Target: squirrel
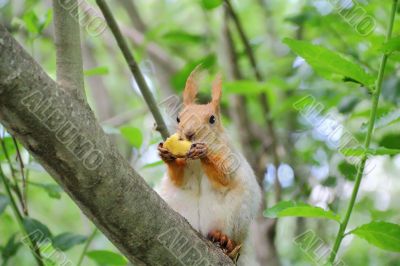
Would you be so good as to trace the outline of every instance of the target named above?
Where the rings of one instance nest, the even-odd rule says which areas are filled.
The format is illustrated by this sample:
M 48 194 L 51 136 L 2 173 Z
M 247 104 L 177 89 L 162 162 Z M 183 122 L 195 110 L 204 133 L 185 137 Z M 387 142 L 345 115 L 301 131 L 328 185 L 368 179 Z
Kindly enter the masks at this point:
M 232 146 L 222 126 L 220 104 L 222 93 L 222 79 L 219 75 L 212 84 L 212 100 L 207 104 L 196 104 L 196 97 L 198 89 L 196 68 L 188 77 L 183 94 L 183 109 L 177 117 L 178 126 L 177 133 L 181 139 L 193 143 L 184 157 L 173 155 L 161 142 L 158 147 L 159 155 L 166 165 L 168 170 L 156 190 L 163 199 L 176 211 L 188 220 L 191 226 L 223 250 L 223 252 L 240 265 L 252 266 L 257 264 L 256 259 L 252 252 L 252 244 L 249 236 L 250 224 L 256 216 L 261 204 L 261 191 L 252 168 L 242 154 Z

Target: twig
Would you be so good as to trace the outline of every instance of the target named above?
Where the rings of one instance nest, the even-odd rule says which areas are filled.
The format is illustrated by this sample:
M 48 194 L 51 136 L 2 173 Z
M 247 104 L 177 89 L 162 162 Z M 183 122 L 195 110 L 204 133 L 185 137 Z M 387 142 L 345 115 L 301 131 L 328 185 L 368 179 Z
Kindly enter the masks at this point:
M 12 179 L 13 179 L 14 185 L 13 183 L 12 188 L 16 194 L 20 203 L 22 210 L 24 210 L 24 214 L 27 208 L 25 204 L 23 196 L 21 191 L 18 185 L 18 181 L 16 175 L 16 171 L 13 165 L 3 138 L 0 137 L 0 143 L 4 153 L 6 159 L 9 165 Z
M 11 205 L 11 209 L 12 208 L 16 218 L 21 231 L 24 236 L 25 239 L 28 239 L 29 243 L 29 246 L 36 261 L 39 266 L 44 266 L 39 248 L 34 240 L 31 239 L 31 237 L 26 230 L 24 225 L 23 224 L 23 217 L 19 211 L 14 198 L 12 195 L 7 179 L 4 174 L 2 169 L 0 165 L 0 176 L 4 185 L 7 194 L 10 200 Z
M 81 254 L 78 261 L 77 266 L 81 266 L 82 263 L 89 247 L 98 231 L 97 227 L 95 227 L 95 228 L 89 237 L 86 241 L 85 245 L 84 246 Z
M 16 149 L 16 151 L 20 167 L 20 171 L 22 180 L 22 196 L 21 200 L 22 200 L 23 211 L 25 215 L 26 216 L 30 215 L 29 214 L 27 206 L 27 197 L 26 199 L 27 184 L 24 171 L 24 165 L 16 139 L 13 137 L 12 136 L 13 143 Z
M 365 152 L 361 159 L 358 167 L 354 186 L 353 190 L 347 210 L 344 218 L 340 225 L 336 239 L 330 255 L 329 261 L 332 265 L 334 262 L 341 243 L 345 235 L 346 228 L 348 224 L 358 193 L 362 178 L 365 166 L 368 156 L 366 152 Z M 385 53 L 382 57 L 379 70 L 378 76 L 376 81 L 376 85 L 372 97 L 372 106 L 369 119 L 368 128 L 364 144 L 364 150 L 368 152 L 372 136 L 377 113 L 378 104 L 382 87 L 383 78 L 388 57 L 388 54 Z M 390 40 L 392 35 L 393 28 L 398 2 L 398 0 L 393 0 L 392 9 L 390 19 L 389 27 L 387 31 L 386 38 L 386 42 Z
M 245 51 L 250 63 L 257 81 L 262 82 L 264 79 L 258 67 L 256 59 L 248 38 L 246 34 L 239 18 L 229 0 L 224 0 L 225 4 L 230 15 L 235 25 L 241 40 L 245 48 Z M 273 162 L 277 171 L 280 161 L 279 156 L 277 150 L 277 139 L 275 130 L 274 123 L 271 117 L 270 107 L 267 95 L 266 93 L 260 93 L 259 98 L 260 104 L 266 118 L 267 129 L 270 136 L 272 140 L 271 145 L 271 150 L 273 158 Z M 276 173 L 275 180 L 275 198 L 276 202 L 280 201 L 281 197 L 281 186 L 277 175 Z
M 156 102 L 153 95 L 150 90 L 138 65 L 132 54 L 130 52 L 127 44 L 121 33 L 121 32 L 108 6 L 104 0 L 96 0 L 96 2 L 102 12 L 104 17 L 114 36 L 134 77 L 143 96 L 155 120 L 157 125 L 157 129 L 161 134 L 164 140 L 169 136 L 169 133 Z

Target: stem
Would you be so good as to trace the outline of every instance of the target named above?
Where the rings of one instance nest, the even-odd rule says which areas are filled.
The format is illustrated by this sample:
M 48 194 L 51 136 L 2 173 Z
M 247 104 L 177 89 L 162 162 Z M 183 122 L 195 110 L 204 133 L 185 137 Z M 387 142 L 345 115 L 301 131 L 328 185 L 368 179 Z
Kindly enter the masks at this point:
M 13 143 L 16 149 L 16 151 L 20 167 L 20 171 L 22 179 L 22 188 L 21 203 L 23 207 L 23 211 L 25 216 L 28 216 L 29 214 L 27 206 L 26 193 L 27 190 L 26 181 L 24 170 L 24 165 L 16 139 L 13 137 L 12 136 Z
M 364 148 L 365 152 L 361 159 L 358 169 L 356 177 L 355 183 L 349 204 L 347 209 L 346 214 L 340 226 L 334 245 L 329 258 L 329 263 L 333 264 L 341 243 L 344 237 L 345 231 L 349 221 L 357 196 L 364 170 L 368 155 L 367 154 L 370 144 L 374 128 L 377 113 L 377 109 L 380 95 L 382 87 L 383 78 L 388 57 L 388 54 L 384 54 L 382 57 L 377 79 L 376 82 L 376 88 L 373 94 L 372 103 L 372 107 L 369 119 L 369 124 L 367 133 L 364 144 Z M 393 0 L 392 9 L 389 26 L 386 37 L 386 41 L 390 40 L 392 34 L 394 22 L 398 1 L 399 0 Z
M 279 166 L 280 160 L 277 150 L 277 140 L 274 123 L 270 115 L 271 114 L 270 110 L 271 110 L 268 99 L 268 95 L 265 93 L 261 93 L 259 96 L 260 104 L 265 115 L 268 133 L 271 138 L 271 149 L 273 160 L 274 165 L 276 169 L 275 182 L 275 201 L 279 202 L 281 198 L 281 186 L 277 175 L 277 171 Z M 249 60 L 255 76 L 258 82 L 262 82 L 264 79 L 259 69 L 254 52 L 250 44 L 250 42 L 247 36 L 239 18 L 229 0 L 224 0 L 226 8 L 232 19 L 238 32 L 240 38 L 244 46 L 246 54 Z
M 95 226 L 95 228 L 87 240 L 80 256 L 78 261 L 77 266 L 81 266 L 81 265 L 83 261 L 87 251 L 96 234 L 98 231 L 98 230 Z
M 6 159 L 9 165 L 10 170 L 12 179 L 13 179 L 14 184 L 13 184 L 12 188 L 16 194 L 20 203 L 22 210 L 24 210 L 24 214 L 26 209 L 27 209 L 24 200 L 23 195 L 18 185 L 18 181 L 16 175 L 16 171 L 12 164 L 11 159 L 8 152 L 7 148 L 3 139 L 3 138 L 0 137 L 0 144 L 2 148 Z
M 104 0 L 96 0 L 96 2 L 102 12 L 105 19 L 114 36 L 121 51 L 127 63 L 146 102 L 156 122 L 157 126 L 156 130 L 160 132 L 163 138 L 166 139 L 169 135 L 169 133 L 156 102 L 153 95 L 150 90 L 138 65 L 132 54 L 130 52 L 127 43 L 123 37 L 114 17 L 113 16 L 108 6 Z
M 39 266 L 44 266 L 44 263 L 41 256 L 40 251 L 36 244 L 31 238 L 28 234 L 23 224 L 23 217 L 19 211 L 14 198 L 12 195 L 8 182 L 2 170 L 1 165 L 0 168 L 0 176 L 4 185 L 7 194 L 10 200 L 11 205 L 19 226 L 24 238 L 28 239 L 29 243 L 29 247 L 31 250 L 33 255 Z

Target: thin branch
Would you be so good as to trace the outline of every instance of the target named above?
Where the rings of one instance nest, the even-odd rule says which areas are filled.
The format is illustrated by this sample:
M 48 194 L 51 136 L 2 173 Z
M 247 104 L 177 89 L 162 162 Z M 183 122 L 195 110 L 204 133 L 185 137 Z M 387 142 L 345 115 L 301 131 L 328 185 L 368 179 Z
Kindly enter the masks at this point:
M 14 198 L 12 194 L 9 186 L 8 181 L 2 170 L 1 165 L 0 166 L 0 177 L 2 181 L 11 204 L 11 207 L 14 213 L 16 219 L 24 238 L 28 240 L 28 245 L 36 261 L 39 266 L 44 266 L 44 262 L 43 262 L 39 247 L 38 247 L 36 243 L 27 232 L 23 223 L 23 217 L 21 213 L 19 211 Z
M 365 152 L 361 158 L 360 162 L 359 162 L 354 186 L 348 207 L 344 218 L 340 225 L 335 242 L 330 254 L 329 261 L 332 265 L 334 263 L 337 253 L 340 247 L 342 241 L 345 235 L 345 232 L 352 213 L 359 189 L 364 172 L 365 165 L 369 155 Z M 368 130 L 365 138 L 364 145 L 364 150 L 367 151 L 369 150 L 375 124 L 380 95 L 381 94 L 383 79 L 388 58 L 389 55 L 385 53 L 382 57 L 378 74 L 375 85 L 374 91 L 372 97 L 372 103 L 370 115 L 368 123 Z M 388 42 L 391 38 L 398 4 L 398 0 L 392 0 L 392 7 L 389 25 L 386 35 L 386 42 Z
M 242 95 L 232 95 L 231 98 L 230 112 L 234 122 L 238 131 L 240 142 L 246 158 L 250 163 L 255 170 L 256 166 L 258 168 L 256 161 L 257 154 L 254 151 L 251 146 L 251 141 L 252 137 L 251 132 L 251 119 L 249 119 L 247 109 L 247 104 L 246 97 Z M 234 80 L 239 80 L 243 77 L 242 73 L 240 69 L 236 50 L 235 46 L 229 26 L 228 19 L 228 15 L 225 7 L 223 26 L 223 34 L 225 42 L 229 79 Z M 260 175 L 256 175 L 261 186 L 262 184 L 262 179 L 263 179 Z
M 56 50 L 56 67 L 57 81 L 62 87 L 70 89 L 77 98 L 83 100 L 85 99 L 84 83 L 80 36 L 79 15 L 78 0 L 53 0 L 54 20 L 54 35 Z M 76 8 L 69 8 L 72 6 L 76 6 Z
M 89 247 L 92 242 L 98 231 L 99 230 L 95 227 L 90 235 L 86 241 L 86 242 L 84 246 L 81 254 L 78 261 L 77 266 L 81 266 L 85 256 L 87 252 Z
M 101 10 L 105 19 L 113 34 L 121 50 L 128 65 L 145 100 L 156 122 L 157 126 L 156 130 L 160 132 L 163 138 L 166 139 L 169 135 L 167 127 L 163 119 L 160 111 L 154 98 L 135 59 L 129 50 L 128 46 L 107 4 L 102 0 L 95 0 Z
M 237 31 L 244 46 L 246 54 L 250 62 L 252 69 L 257 81 L 261 82 L 265 80 L 264 79 L 258 67 L 255 55 L 239 18 L 229 0 L 224 0 L 225 4 L 230 15 L 236 27 Z M 276 135 L 274 123 L 271 117 L 271 110 L 266 92 L 259 95 L 259 100 L 264 114 L 266 118 L 267 129 L 271 139 L 272 139 L 271 146 L 271 150 L 273 158 L 273 162 L 276 169 L 279 167 L 280 161 L 277 149 L 278 140 Z M 278 178 L 276 173 L 275 180 L 275 198 L 276 202 L 280 201 L 281 197 L 281 186 Z
M 16 170 L 13 165 L 11 161 L 11 159 L 9 155 L 8 150 L 3 139 L 3 138 L 0 137 L 0 144 L 3 150 L 4 154 L 9 166 L 12 178 L 14 183 L 12 186 L 12 188 L 16 194 L 20 203 L 21 207 L 25 214 L 25 210 L 27 210 L 27 207 L 25 203 L 23 195 L 18 184 L 18 181 L 16 175 Z
M 27 184 L 24 169 L 25 169 L 21 154 L 16 140 L 14 137 L 12 137 L 13 143 L 16 149 L 17 156 L 20 168 L 20 172 L 22 180 L 22 201 L 23 211 L 26 217 L 27 216 L 30 215 L 29 214 L 27 206 L 27 200 L 26 196 L 27 188 Z

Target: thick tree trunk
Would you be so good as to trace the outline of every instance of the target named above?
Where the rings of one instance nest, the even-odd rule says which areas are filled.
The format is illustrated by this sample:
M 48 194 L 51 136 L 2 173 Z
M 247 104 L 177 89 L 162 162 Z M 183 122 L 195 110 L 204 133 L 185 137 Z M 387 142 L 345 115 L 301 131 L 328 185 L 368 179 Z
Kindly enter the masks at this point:
M 23 49 L 6 30 L 1 24 L 0 26 L 0 121 L 26 148 L 44 167 L 64 189 L 82 210 L 131 262 L 141 265 L 233 265 L 231 260 L 192 229 L 186 220 L 170 209 L 146 183 L 119 153 L 96 121 L 94 115 L 86 103 L 73 97 L 72 92 L 57 85 Z

